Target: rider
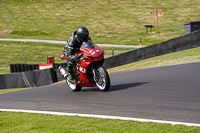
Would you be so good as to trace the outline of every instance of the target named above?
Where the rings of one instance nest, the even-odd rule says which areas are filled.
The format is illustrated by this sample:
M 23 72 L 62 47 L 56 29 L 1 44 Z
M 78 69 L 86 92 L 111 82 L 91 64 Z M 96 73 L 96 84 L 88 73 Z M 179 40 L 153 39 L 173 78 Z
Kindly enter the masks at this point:
M 67 79 L 72 82 L 73 82 L 73 83 L 78 81 L 79 79 L 78 75 L 77 75 L 76 71 L 74 71 L 75 64 L 79 61 L 80 57 L 79 55 L 74 55 L 75 52 L 79 51 L 81 46 L 84 41 L 91 40 L 91 38 L 89 36 L 89 31 L 86 27 L 80 26 L 79 26 L 77 30 L 78 31 L 74 31 L 67 41 L 65 46 L 64 49 L 63 54 L 65 58 L 67 61 L 67 70 L 68 74 Z

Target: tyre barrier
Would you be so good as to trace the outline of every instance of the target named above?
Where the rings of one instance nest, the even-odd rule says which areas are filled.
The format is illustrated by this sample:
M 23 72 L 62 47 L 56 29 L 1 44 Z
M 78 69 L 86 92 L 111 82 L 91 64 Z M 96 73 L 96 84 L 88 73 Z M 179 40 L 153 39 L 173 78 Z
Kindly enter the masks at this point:
M 21 72 L 34 70 L 38 70 L 39 68 L 39 64 L 10 64 L 10 72 L 12 73 Z
M 10 71 L 11 73 L 22 72 L 35 70 L 39 70 L 39 64 L 10 64 Z M 58 69 L 60 67 L 58 66 L 67 67 L 67 63 L 55 63 L 53 64 L 54 68 L 54 69 Z

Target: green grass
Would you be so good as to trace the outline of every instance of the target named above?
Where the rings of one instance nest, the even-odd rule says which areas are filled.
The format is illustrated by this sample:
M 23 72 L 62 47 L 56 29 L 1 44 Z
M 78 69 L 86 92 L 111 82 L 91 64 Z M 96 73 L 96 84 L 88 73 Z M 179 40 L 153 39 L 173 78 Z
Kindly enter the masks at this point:
M 15 88 L 13 89 L 0 89 L 0 94 L 2 94 L 12 92 L 23 90 L 28 89 L 30 88 Z
M 85 1 L 81 0 L 75 0 L 73 1 L 67 0 L 0 0 L 0 38 L 32 38 L 41 39 L 62 40 L 66 40 L 77 27 L 81 25 L 88 27 L 93 41 L 97 43 L 116 44 L 139 45 L 139 38 L 143 38 L 143 45 L 151 45 L 173 38 L 180 36 L 184 34 L 184 23 L 192 21 L 199 21 L 200 15 L 200 5 L 199 0 L 191 0 L 193 1 L 185 0 L 178 1 L 170 0 L 164 0 L 160 1 L 156 0 L 123 0 L 125 1 L 117 0 L 89 0 Z M 155 11 L 155 8 L 158 8 L 158 12 L 164 12 L 164 16 L 159 17 L 159 28 L 160 34 L 156 35 L 156 19 L 155 14 L 151 14 L 149 13 Z M 148 34 L 143 24 L 151 24 L 154 26 L 152 34 Z
M 137 132 L 141 133 L 161 133 L 159 132 L 166 133 L 199 133 L 200 131 L 200 127 L 191 127 L 180 125 L 161 124 L 157 123 L 144 123 L 132 121 L 114 120 L 107 119 L 91 118 L 82 117 L 74 116 L 76 117 L 67 116 L 45 115 L 41 114 L 19 113 L 4 112 L 0 112 L 0 132 L 5 133 L 15 132 L 20 133 L 28 132 L 31 133 L 35 133 L 39 132 L 46 133 L 52 132 L 50 133 L 67 132 L 79 132 L 83 133 L 87 132 L 91 133 L 98 132 L 110 133 L 111 132 L 115 133 L 120 132 L 120 133 L 124 132 L 129 133 Z

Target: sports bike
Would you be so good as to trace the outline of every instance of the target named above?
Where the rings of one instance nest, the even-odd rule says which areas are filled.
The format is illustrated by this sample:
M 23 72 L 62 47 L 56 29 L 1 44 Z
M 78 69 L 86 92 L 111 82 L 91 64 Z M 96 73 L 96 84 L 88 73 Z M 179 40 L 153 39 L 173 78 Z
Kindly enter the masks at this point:
M 76 81 L 78 82 L 73 83 L 66 79 L 66 82 L 69 87 L 72 91 L 79 91 L 83 88 L 81 87 L 93 87 L 97 86 L 101 91 L 108 91 L 110 87 L 110 78 L 108 73 L 104 67 L 103 68 L 104 58 L 104 51 L 94 43 L 92 41 L 88 40 L 89 41 L 84 42 L 80 48 L 80 51 L 76 52 L 75 55 L 79 55 L 77 56 L 81 58 L 79 60 L 76 64 L 76 66 L 73 70 L 77 72 L 77 77 L 78 75 L 80 80 Z M 68 75 L 67 70 L 61 67 L 59 67 L 59 70 L 62 75 L 66 78 Z M 62 53 L 60 57 L 60 58 L 65 61 L 67 62 L 67 61 L 63 55 Z

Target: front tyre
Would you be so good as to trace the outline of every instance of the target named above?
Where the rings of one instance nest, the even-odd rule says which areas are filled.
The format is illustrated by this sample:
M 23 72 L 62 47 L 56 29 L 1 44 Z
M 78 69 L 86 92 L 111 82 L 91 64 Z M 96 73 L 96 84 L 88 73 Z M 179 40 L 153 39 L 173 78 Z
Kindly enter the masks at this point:
M 73 92 L 79 91 L 83 88 L 82 87 L 77 85 L 78 84 L 74 84 L 70 82 L 67 80 L 66 81 L 66 82 L 68 86 Z
M 95 71 L 96 71 L 95 78 L 96 78 L 95 81 L 96 79 L 96 84 L 99 89 L 104 92 L 109 90 L 110 86 L 110 79 L 109 75 L 106 70 L 103 66 L 98 66 L 100 67 L 97 67 Z

